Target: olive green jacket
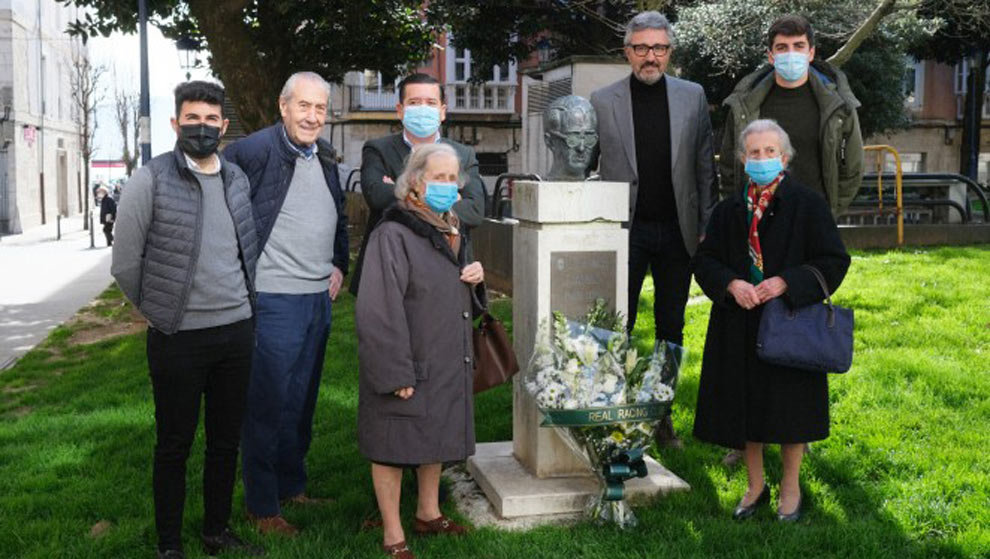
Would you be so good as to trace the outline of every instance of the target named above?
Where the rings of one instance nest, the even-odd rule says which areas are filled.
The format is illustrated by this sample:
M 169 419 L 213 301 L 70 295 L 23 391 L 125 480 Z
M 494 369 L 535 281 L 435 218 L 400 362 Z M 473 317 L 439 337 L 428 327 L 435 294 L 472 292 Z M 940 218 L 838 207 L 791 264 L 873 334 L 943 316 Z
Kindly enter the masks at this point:
M 826 62 L 813 61 L 809 74 L 809 80 L 820 110 L 821 158 L 824 194 L 834 216 L 840 215 L 849 205 L 858 192 L 861 183 L 864 161 L 863 142 L 856 110 L 860 104 L 849 87 L 847 78 L 843 73 Z M 726 198 L 744 187 L 747 181 L 736 145 L 739 134 L 747 124 L 760 118 L 760 109 L 774 82 L 773 67 L 763 66 L 740 81 L 723 103 L 730 110 L 725 121 L 719 164 L 721 180 L 721 197 Z

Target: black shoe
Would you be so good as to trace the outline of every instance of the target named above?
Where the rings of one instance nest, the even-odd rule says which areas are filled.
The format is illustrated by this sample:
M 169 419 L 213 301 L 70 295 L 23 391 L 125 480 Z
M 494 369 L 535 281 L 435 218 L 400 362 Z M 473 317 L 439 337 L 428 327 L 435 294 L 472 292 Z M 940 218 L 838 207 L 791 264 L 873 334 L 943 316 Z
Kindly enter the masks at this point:
M 738 520 L 743 520 L 752 517 L 760 507 L 769 503 L 771 498 L 769 486 L 765 483 L 763 489 L 758 497 L 754 502 L 747 506 L 740 505 L 736 507 L 733 513 L 733 519 Z
M 802 499 L 800 495 L 797 505 L 794 510 L 790 513 L 782 513 L 778 507 L 777 512 L 778 521 L 785 523 L 795 523 L 800 519 L 801 515 L 801 509 Z
M 184 553 L 181 550 L 171 549 L 169 550 L 161 550 L 157 551 L 157 559 L 185 559 Z
M 206 554 L 211 556 L 229 551 L 235 551 L 242 556 L 251 557 L 263 556 L 265 553 L 261 547 L 250 544 L 242 540 L 232 532 L 229 528 L 225 528 L 221 534 L 216 536 L 202 536 L 203 547 Z

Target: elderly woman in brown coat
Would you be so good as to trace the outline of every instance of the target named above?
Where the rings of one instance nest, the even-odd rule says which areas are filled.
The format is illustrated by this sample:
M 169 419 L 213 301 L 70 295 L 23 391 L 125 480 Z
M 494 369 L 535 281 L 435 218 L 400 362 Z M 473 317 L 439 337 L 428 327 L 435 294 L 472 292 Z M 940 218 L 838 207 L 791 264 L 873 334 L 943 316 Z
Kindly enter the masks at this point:
M 826 374 L 770 364 L 756 356 L 756 339 L 764 302 L 780 296 L 790 307 L 801 307 L 823 300 L 822 289 L 807 265 L 816 267 L 833 293 L 842 282 L 850 262 L 825 199 L 784 172 L 794 154 L 787 133 L 772 120 L 756 120 L 743 129 L 737 145 L 743 148 L 739 155 L 751 180 L 745 189 L 715 206 L 705 237 L 694 258 L 695 279 L 713 302 L 704 351 L 694 430 L 696 438 L 741 450 L 748 470 L 748 489 L 733 515 L 737 519 L 748 518 L 770 501 L 770 491 L 764 477 L 763 450 L 767 443 L 780 444 L 783 466 L 777 509 L 780 521 L 796 521 L 800 515 L 799 474 L 805 443 L 826 438 L 829 434 L 828 389 Z
M 389 557 L 411 558 L 399 516 L 402 468 L 416 467 L 418 483 L 418 501 L 414 531 L 419 534 L 461 533 L 466 530 L 441 514 L 437 497 L 442 463 L 463 460 L 474 453 L 472 316 L 482 307 L 484 297 L 483 270 L 479 262 L 466 263 L 465 251 L 467 247 L 456 216 L 449 211 L 464 183 L 456 152 L 447 144 L 430 144 L 415 148 L 395 186 L 396 204 L 387 210 L 369 238 L 356 311 L 360 366 L 358 426 L 359 449 L 372 463 L 372 478 L 384 529 L 384 550 Z

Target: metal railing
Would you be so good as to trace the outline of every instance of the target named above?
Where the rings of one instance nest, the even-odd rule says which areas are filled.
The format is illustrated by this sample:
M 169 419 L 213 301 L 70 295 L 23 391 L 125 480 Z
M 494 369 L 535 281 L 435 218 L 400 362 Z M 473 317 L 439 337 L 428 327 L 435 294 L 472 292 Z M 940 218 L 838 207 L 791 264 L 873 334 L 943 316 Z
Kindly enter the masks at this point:
M 975 221 L 971 198 L 979 202 L 983 223 L 990 223 L 990 204 L 988 204 L 988 192 L 985 187 L 966 176 L 954 173 L 906 173 L 902 175 L 902 190 L 916 191 L 923 189 L 936 189 L 945 188 L 955 185 L 963 185 L 966 189 L 966 199 L 962 202 L 945 197 L 906 197 L 903 202 L 905 206 L 940 207 L 954 208 L 958 213 L 963 224 Z M 871 181 L 889 183 L 896 180 L 895 173 L 868 173 L 864 175 L 864 184 Z M 852 207 L 871 207 L 877 204 L 878 200 L 858 199 L 853 201 Z M 883 203 L 894 203 L 893 199 L 888 197 L 883 199 Z
M 903 246 L 904 242 L 903 190 L 903 174 L 900 156 L 896 149 L 888 145 L 870 145 L 863 147 L 864 151 L 873 151 L 877 153 L 877 169 L 878 213 L 884 213 L 884 203 L 882 174 L 885 167 L 885 160 L 888 153 L 893 155 L 895 163 L 895 206 L 894 211 L 897 224 L 897 246 Z
M 517 174 L 507 173 L 498 176 L 492 193 L 491 197 L 485 196 L 486 204 L 485 215 L 493 219 L 499 220 L 505 217 L 512 217 L 511 206 L 511 189 L 512 181 L 519 180 L 530 180 L 541 181 L 540 176 L 535 174 Z M 506 184 L 502 184 L 508 181 L 510 181 Z
M 382 88 L 371 88 L 359 85 L 348 86 L 349 96 L 349 110 L 354 111 L 379 111 L 394 112 L 399 98 L 398 94 L 392 87 Z

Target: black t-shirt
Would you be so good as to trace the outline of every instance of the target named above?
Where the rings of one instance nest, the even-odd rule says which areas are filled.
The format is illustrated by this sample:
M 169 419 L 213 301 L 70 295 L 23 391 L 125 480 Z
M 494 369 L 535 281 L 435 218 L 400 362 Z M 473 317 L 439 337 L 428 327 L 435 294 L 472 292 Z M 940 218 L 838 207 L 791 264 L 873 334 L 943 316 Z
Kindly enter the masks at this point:
M 631 76 L 631 93 L 638 181 L 636 208 L 634 219 L 673 223 L 677 222 L 676 202 L 672 182 L 671 142 L 669 107 L 665 76 L 653 85 L 648 85 Z
M 795 152 L 788 169 L 792 176 L 801 183 L 824 194 L 821 161 L 820 109 L 809 81 L 798 88 L 788 89 L 774 84 L 761 107 L 760 118 L 773 119 L 787 132 Z

